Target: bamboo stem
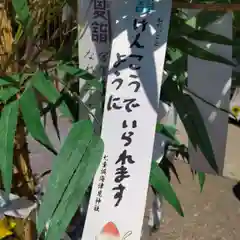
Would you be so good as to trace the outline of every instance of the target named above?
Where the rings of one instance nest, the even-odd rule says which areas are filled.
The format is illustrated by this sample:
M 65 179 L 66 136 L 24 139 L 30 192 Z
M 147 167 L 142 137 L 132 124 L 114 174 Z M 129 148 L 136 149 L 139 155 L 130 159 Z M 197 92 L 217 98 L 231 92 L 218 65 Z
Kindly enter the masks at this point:
M 26 133 L 24 123 L 20 116 L 19 115 L 19 119 L 15 138 L 15 145 L 14 158 L 15 172 L 13 180 L 13 190 L 20 196 L 24 196 L 31 200 L 35 200 L 34 194 L 35 190 L 35 183 L 33 175 L 30 164 L 29 156 L 28 147 L 26 139 Z
M 15 139 L 14 144 L 14 156 L 13 163 L 14 161 L 12 187 L 11 192 L 15 193 L 20 196 L 24 196 L 31 200 L 35 200 L 34 194 L 35 192 L 35 183 L 30 164 L 29 155 L 26 138 L 26 134 L 24 122 L 21 118 L 20 112 L 17 126 Z M 0 66 L 1 70 L 0 75 L 12 74 L 13 72 L 18 70 L 17 62 L 15 59 L 16 54 L 13 50 L 13 36 L 12 31 L 10 11 L 8 11 L 8 2 L 4 1 L 5 4 L 0 4 Z M 36 238 L 31 234 L 36 233 L 36 229 L 30 219 L 24 219 L 16 218 L 17 225 L 16 228 L 17 232 L 14 231 L 18 239 L 25 240 L 35 240 Z

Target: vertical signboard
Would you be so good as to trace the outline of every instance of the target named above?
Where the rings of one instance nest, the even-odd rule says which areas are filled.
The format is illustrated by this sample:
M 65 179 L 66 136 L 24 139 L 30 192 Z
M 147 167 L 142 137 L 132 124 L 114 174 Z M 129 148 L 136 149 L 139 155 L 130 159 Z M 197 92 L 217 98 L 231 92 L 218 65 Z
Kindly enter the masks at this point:
M 102 135 L 105 145 L 105 152 L 100 166 L 95 176 L 85 225 L 82 240 L 94 239 L 98 240 L 109 239 L 121 239 L 136 240 L 140 239 L 146 199 L 153 148 L 156 122 L 158 113 L 160 89 L 161 86 L 171 8 L 171 1 L 167 0 L 155 1 L 153 11 L 143 14 L 136 12 L 136 1 L 114 1 L 112 10 L 113 34 L 113 39 L 105 100 L 102 130 Z
M 188 59 L 188 88 L 197 95 L 214 105 L 218 108 L 229 109 L 231 83 L 232 67 L 224 64 L 203 60 L 189 56 Z M 228 113 L 217 109 L 196 97 L 193 96 L 202 116 L 210 138 L 220 174 L 223 172 L 228 128 Z M 226 13 L 224 16 L 206 28 L 209 31 L 226 37 L 232 40 L 232 13 Z M 208 173 L 214 173 L 214 170 L 210 166 L 205 158 L 199 149 L 197 149 L 189 142 L 189 153 L 191 166 L 196 170 Z M 233 46 L 202 42 L 193 42 L 196 43 L 201 47 L 206 49 L 211 52 L 221 56 L 232 61 L 232 47 Z
M 104 0 L 79 0 L 78 9 L 78 21 L 80 26 L 79 33 L 79 42 L 78 40 L 79 47 L 79 65 L 81 69 L 84 69 L 93 74 L 100 80 L 104 80 L 106 78 L 109 61 L 110 47 L 111 38 L 110 29 L 110 1 Z M 102 110 L 101 105 L 102 100 L 101 96 L 101 92 L 97 91 L 89 86 L 85 80 L 80 79 L 79 84 L 80 92 L 80 96 L 83 101 L 85 105 L 80 104 L 79 109 L 80 119 L 85 119 L 90 117 L 88 110 L 91 109 L 93 114 L 97 115 L 98 118 Z M 88 108 L 87 110 L 86 105 Z

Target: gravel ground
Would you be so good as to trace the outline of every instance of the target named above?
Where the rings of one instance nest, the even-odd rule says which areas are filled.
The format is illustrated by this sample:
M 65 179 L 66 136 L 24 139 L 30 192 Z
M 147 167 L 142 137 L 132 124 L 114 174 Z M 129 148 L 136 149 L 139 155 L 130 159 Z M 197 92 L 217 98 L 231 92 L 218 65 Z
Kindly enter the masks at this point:
M 185 215 L 184 219 L 178 215 L 171 206 L 164 202 L 164 221 L 161 226 L 159 231 L 151 236 L 150 240 L 232 240 L 240 240 L 240 229 L 239 225 L 240 221 L 240 202 L 238 198 L 240 198 L 240 187 L 236 181 L 230 180 L 225 178 L 208 175 L 206 179 L 206 183 L 203 192 L 200 193 L 197 181 L 192 179 L 192 176 L 187 165 L 183 163 L 175 163 L 180 176 L 181 183 L 180 185 L 173 175 L 172 182 L 175 190 L 180 200 L 184 210 Z

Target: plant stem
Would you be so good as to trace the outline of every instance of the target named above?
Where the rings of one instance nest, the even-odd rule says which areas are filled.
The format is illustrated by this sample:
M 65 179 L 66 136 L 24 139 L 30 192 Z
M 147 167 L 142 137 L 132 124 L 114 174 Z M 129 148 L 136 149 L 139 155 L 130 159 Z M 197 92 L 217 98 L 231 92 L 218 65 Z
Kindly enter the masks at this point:
M 17 195 L 26 197 L 31 200 L 35 200 L 35 183 L 30 164 L 28 148 L 26 137 L 25 124 L 21 117 L 21 113 L 19 116 L 16 132 L 14 147 L 13 174 L 12 187 L 11 192 L 16 193 Z M 5 75 L 10 74 L 19 70 L 17 64 L 16 57 L 18 52 L 13 47 L 13 38 L 11 20 L 11 11 L 8 7 L 9 2 L 5 1 L 5 4 L 0 4 L 0 27 L 1 31 L 0 40 L 0 57 L 1 75 Z M 17 225 L 15 233 L 18 239 L 25 240 L 37 240 L 34 236 L 36 232 L 36 228 L 31 220 L 27 219 L 16 218 Z
M 21 117 L 22 116 L 19 116 L 16 134 L 15 140 L 14 159 L 14 166 L 15 168 L 13 180 L 13 190 L 16 194 L 20 196 L 24 196 L 31 200 L 35 200 L 34 191 L 35 193 L 35 182 L 30 164 L 29 154 L 27 141 L 26 140 L 26 133 L 24 123 Z

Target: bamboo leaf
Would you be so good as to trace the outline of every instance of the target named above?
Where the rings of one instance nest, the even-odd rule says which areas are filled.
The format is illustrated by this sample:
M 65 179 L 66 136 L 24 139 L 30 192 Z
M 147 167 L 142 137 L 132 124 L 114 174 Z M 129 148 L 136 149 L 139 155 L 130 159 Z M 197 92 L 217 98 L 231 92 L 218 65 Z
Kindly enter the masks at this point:
M 197 26 L 197 23 L 198 19 L 198 15 L 193 17 L 186 21 L 182 18 L 178 18 L 178 20 L 174 22 L 174 30 L 172 34 L 175 38 L 179 38 L 179 36 L 183 37 L 184 36 L 192 39 L 197 40 L 227 45 L 238 45 L 237 42 L 230 39 L 226 37 L 209 31 L 201 27 Z M 218 20 L 217 19 L 219 18 L 217 17 L 216 17 L 212 19 Z M 206 13 L 203 15 L 211 15 L 210 13 L 206 14 Z M 200 13 L 200 17 L 202 17 L 201 15 Z M 210 24 L 210 22 L 207 23 Z
M 61 97 L 61 95 L 60 93 L 55 87 L 51 80 L 50 80 L 48 75 L 44 73 L 39 71 L 33 76 L 32 80 L 32 84 L 43 96 L 47 98 L 47 99 L 50 103 L 55 104 L 57 103 L 57 101 L 61 100 L 59 107 L 64 116 L 68 117 L 72 119 L 73 119 L 73 117 L 67 105 Z
M 208 30 L 200 29 L 202 30 L 197 30 L 193 32 L 192 33 L 187 35 L 188 38 L 193 38 L 191 39 L 197 40 L 209 42 L 214 43 L 226 45 L 233 45 L 237 43 L 228 38 L 224 36 L 207 31 Z
M 156 132 L 162 134 L 172 140 L 174 143 L 179 144 L 180 144 L 180 141 L 177 139 L 176 134 L 177 129 L 176 128 L 174 125 L 164 125 L 166 124 L 157 123 L 156 128 Z
M 195 149 L 199 148 L 205 157 L 212 168 L 218 173 L 218 168 L 210 139 L 208 135 L 207 130 L 201 115 L 197 106 L 192 98 L 188 95 L 181 92 L 178 88 L 176 83 L 170 80 L 166 80 L 163 85 L 164 90 L 168 97 L 173 103 L 180 117 L 187 132 L 189 138 Z
M 1 158 L 0 164 L 1 172 L 4 186 L 7 196 L 10 192 L 11 188 L 12 176 L 13 162 L 14 140 L 16 130 L 18 115 L 18 111 L 19 101 L 14 101 L 4 106 L 4 108 L 2 111 L 0 119 L 0 136 L 1 134 L 0 143 L 0 160 Z
M 159 167 L 155 161 L 153 161 L 150 175 L 150 183 L 158 193 L 160 193 L 168 202 L 168 203 L 172 205 L 178 213 L 182 216 L 184 216 L 184 214 L 180 203 L 176 195 L 176 194 L 172 188 L 171 184 L 169 183 L 168 179 L 161 168 Z
M 234 66 L 235 66 L 234 62 L 231 61 L 219 55 L 214 54 L 196 45 L 185 38 L 183 37 L 182 37 L 175 40 L 169 42 L 169 46 L 176 48 L 187 54 L 191 55 L 191 56 L 205 60 L 216 62 L 219 62 L 227 65 Z
M 19 92 L 19 89 L 15 87 L 10 86 L 6 86 L 6 87 L 0 89 L 0 100 L 3 101 L 7 101 L 14 96 Z
M 200 192 L 204 191 L 203 190 L 204 185 L 205 183 L 206 177 L 205 173 L 201 172 L 197 172 L 199 182 L 200 188 Z
M 103 87 L 102 83 L 92 74 L 85 70 L 79 68 L 72 65 L 64 64 L 63 64 L 58 67 L 58 70 L 69 74 L 69 75 L 80 78 L 86 80 L 88 80 L 87 84 L 88 84 L 94 87 L 98 90 L 102 91 Z
M 23 26 L 27 27 L 26 26 L 30 17 L 30 11 L 28 5 L 28 1 L 26 0 L 12 0 L 12 4 L 14 9 L 16 13 L 18 18 L 23 25 Z
M 13 75 L 11 76 L 1 76 L 0 79 L 0 86 L 10 85 L 12 86 L 18 83 L 19 79 L 19 75 Z
M 56 109 L 55 110 L 54 108 L 50 110 L 51 117 L 52 121 L 52 123 L 56 132 L 58 139 L 61 140 L 60 131 L 58 123 L 58 118 L 57 114 Z
M 40 111 L 39 110 L 38 105 L 34 91 L 32 87 L 28 87 L 22 95 L 20 99 L 20 106 L 24 121 L 28 130 L 33 138 L 37 140 L 42 144 L 47 147 L 55 151 L 53 146 L 50 141 L 46 133 L 41 121 Z
M 96 79 L 96 77 L 87 71 L 79 68 L 72 65 L 66 64 L 61 64 L 60 66 L 59 64 L 58 70 L 65 72 L 73 76 L 77 77 L 81 77 L 83 79 L 88 80 L 92 80 Z
M 203 120 L 200 112 L 194 100 L 189 95 L 185 94 L 183 95 L 184 99 L 184 103 L 187 110 L 188 108 L 190 119 L 192 119 L 192 125 L 193 123 L 195 129 L 192 134 L 193 135 L 194 134 L 198 135 L 198 142 L 192 142 L 194 147 L 195 144 L 195 149 L 199 148 L 202 152 L 205 157 L 212 168 L 218 173 L 218 167 L 216 163 L 215 155 L 212 146 L 211 141 L 208 135 L 208 133 Z M 182 105 L 181 108 L 183 108 Z
M 38 217 L 37 222 L 37 226 L 39 235 L 43 230 L 47 221 L 51 218 L 54 212 L 57 205 L 61 199 L 68 186 L 70 179 L 71 181 L 72 176 L 84 154 L 92 137 L 93 133 L 93 129 L 91 121 L 81 121 L 74 124 L 64 143 L 64 144 L 59 153 L 54 160 L 54 164 L 52 170 L 52 172 L 49 178 L 47 187 L 46 192 L 43 198 L 43 201 L 40 208 Z
M 100 163 L 101 158 L 103 154 L 104 146 L 103 141 L 98 137 L 94 136 L 87 149 L 82 159 L 78 159 L 79 164 L 74 172 L 70 182 L 61 200 L 58 204 L 54 213 L 49 223 L 50 223 L 46 236 L 46 240 L 60 239 L 71 220 L 75 213 L 82 200 L 87 189 L 91 182 L 98 167 Z
M 210 11 L 202 10 L 195 16 L 196 18 L 196 25 L 197 29 L 205 28 L 209 25 L 222 18 L 225 14 L 225 12 L 211 11 L 210 15 L 209 12 Z

